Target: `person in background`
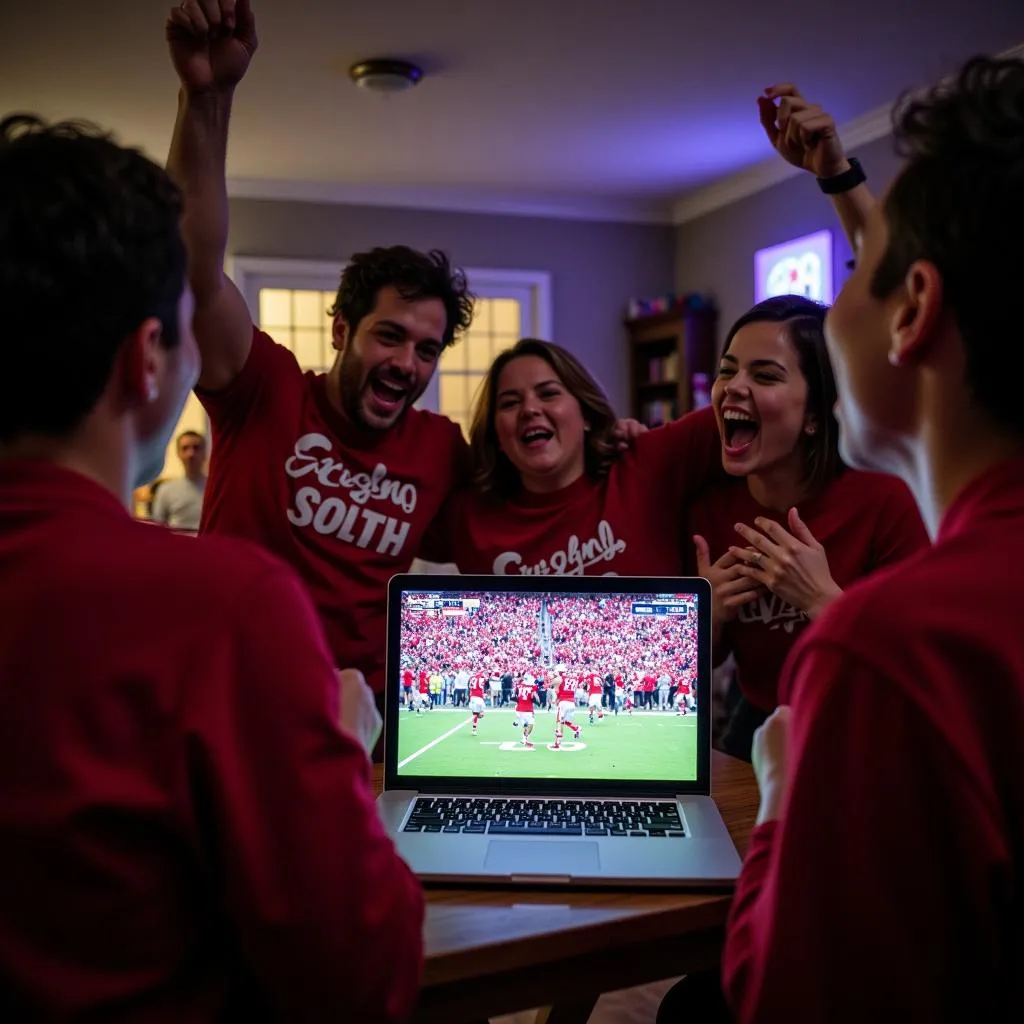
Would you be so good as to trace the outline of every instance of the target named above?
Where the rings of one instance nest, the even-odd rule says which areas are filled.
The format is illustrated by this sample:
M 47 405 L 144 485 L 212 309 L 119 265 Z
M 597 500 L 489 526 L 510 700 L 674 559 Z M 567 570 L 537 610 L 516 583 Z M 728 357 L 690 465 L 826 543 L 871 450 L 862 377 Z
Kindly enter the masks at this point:
M 713 634 L 716 664 L 733 654 L 740 695 L 719 743 L 724 752 L 749 761 L 753 733 L 777 705 L 777 686 L 785 659 L 804 629 L 854 581 L 927 547 L 928 537 L 911 494 L 903 482 L 891 476 L 848 469 L 839 457 L 837 424 L 833 412 L 836 390 L 824 336 L 825 306 L 796 295 L 766 299 L 744 314 L 729 330 L 710 395 L 721 439 L 721 461 L 726 474 L 706 487 L 691 504 L 687 531 L 696 544 L 693 571 L 711 581 L 714 599 Z
M 131 519 L 131 489 L 155 476 L 199 366 L 180 228 L 181 196 L 161 167 L 92 128 L 16 116 L 0 123 L 0 348 L 0 702 L 0 1019 L 11 1021 L 97 1020 L 201 1022 L 232 1019 L 398 1020 L 414 1005 L 421 968 L 423 899 L 418 885 L 377 820 L 368 754 L 381 724 L 360 673 L 337 675 L 311 603 L 292 569 L 252 545 L 217 537 L 198 543 Z
M 151 511 L 151 518 L 174 529 L 194 532 L 199 530 L 206 479 L 206 441 L 202 434 L 189 430 L 181 433 L 176 440 L 177 453 L 184 470 L 184 477 L 164 480 L 154 494 Z

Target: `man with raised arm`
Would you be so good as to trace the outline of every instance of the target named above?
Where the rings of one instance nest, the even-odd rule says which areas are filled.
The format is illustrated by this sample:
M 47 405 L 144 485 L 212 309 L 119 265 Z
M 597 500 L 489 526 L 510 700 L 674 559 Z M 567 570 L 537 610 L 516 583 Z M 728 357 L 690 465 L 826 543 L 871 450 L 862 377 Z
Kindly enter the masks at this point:
M 296 569 L 313 596 L 337 664 L 360 668 L 383 700 L 387 579 L 407 569 L 415 555 L 446 562 L 446 553 L 427 538 L 428 527 L 451 488 L 465 476 L 467 448 L 458 427 L 445 417 L 412 408 L 430 381 L 442 352 L 472 320 L 472 301 L 463 275 L 440 252 L 421 253 L 400 246 L 356 254 L 344 271 L 332 311 L 335 362 L 327 374 L 303 373 L 292 353 L 255 328 L 244 300 L 223 269 L 229 227 L 225 167 L 229 122 L 235 90 L 257 49 L 256 22 L 248 0 L 189 0 L 170 11 L 167 29 L 171 58 L 181 83 L 178 114 L 167 168 L 187 196 L 183 228 L 196 307 L 195 333 L 203 361 L 197 389 L 212 424 L 212 458 L 201 532 L 247 537 L 281 556 Z
M 199 366 L 179 223 L 181 196 L 163 169 L 91 128 L 21 117 L 0 121 L 0 350 L 0 704 L 0 1020 L 14 1021 L 208 1022 L 230 1020 L 393 1020 L 406 1018 L 415 1000 L 421 964 L 422 892 L 378 821 L 367 754 L 381 726 L 370 692 L 357 671 L 337 675 L 311 602 L 292 569 L 252 544 L 226 538 L 190 539 L 134 521 L 127 510 L 133 487 L 155 476 Z

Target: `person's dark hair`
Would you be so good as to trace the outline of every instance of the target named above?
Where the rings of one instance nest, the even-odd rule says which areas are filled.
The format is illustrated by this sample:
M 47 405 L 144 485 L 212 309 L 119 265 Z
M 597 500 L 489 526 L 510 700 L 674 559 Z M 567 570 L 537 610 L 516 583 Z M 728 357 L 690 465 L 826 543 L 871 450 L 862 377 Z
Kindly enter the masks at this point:
M 1013 299 L 1024 277 L 1024 61 L 977 57 L 966 63 L 955 80 L 920 95 L 905 97 L 894 111 L 894 134 L 898 151 L 907 161 L 888 192 L 883 209 L 889 232 L 888 246 L 873 275 L 871 292 L 883 300 L 901 285 L 911 264 L 919 259 L 932 263 L 941 275 L 944 305 L 959 329 L 965 352 L 965 378 L 976 402 L 997 425 L 1015 435 L 1024 435 L 1024 411 L 1015 374 L 1006 372 L 1005 353 L 1019 333 L 1019 316 Z
M 801 372 L 807 384 L 807 412 L 815 417 L 817 429 L 813 435 L 803 435 L 805 476 L 811 495 L 816 494 L 843 471 L 844 466 L 839 455 L 838 439 L 839 429 L 833 412 L 837 396 L 835 380 L 824 337 L 824 322 L 829 306 L 798 295 L 783 295 L 764 300 L 753 307 L 733 324 L 726 337 L 723 353 L 727 352 L 736 334 L 747 324 L 764 322 L 781 324 L 797 353 Z
M 354 255 L 343 271 L 334 303 L 327 313 L 333 317 L 340 315 L 353 333 L 361 320 L 373 310 L 380 290 L 392 285 L 405 300 L 440 299 L 446 312 L 446 328 L 442 343 L 447 347 L 470 326 L 473 316 L 474 298 L 469 289 L 465 274 L 459 269 L 453 268 L 446 254 L 438 249 L 423 253 L 404 246 L 376 247 Z
M 31 115 L 15 115 L 0 121 L 0 330 L 0 442 L 28 434 L 59 437 L 70 433 L 94 407 L 109 381 L 115 359 L 127 336 L 149 317 L 160 319 L 164 346 L 178 344 L 178 306 L 185 287 L 186 255 L 179 228 L 182 197 L 164 170 L 135 150 L 119 146 L 111 136 L 86 123 L 65 122 L 49 125 Z
M 204 435 L 197 431 L 189 429 L 183 431 L 177 436 L 176 445 L 179 446 L 183 440 L 190 437 L 198 439 L 202 444 L 206 445 L 206 439 Z
M 470 441 L 474 483 L 482 494 L 499 499 L 509 498 L 521 488 L 520 473 L 500 449 L 495 424 L 497 387 L 503 369 L 517 357 L 536 356 L 548 363 L 567 389 L 580 404 L 583 417 L 589 429 L 585 435 L 585 473 L 596 478 L 606 475 L 612 463 L 620 454 L 613 435 L 617 417 L 601 386 L 574 355 L 554 343 L 532 338 L 524 338 L 498 355 L 491 365 L 475 397 L 470 433 Z

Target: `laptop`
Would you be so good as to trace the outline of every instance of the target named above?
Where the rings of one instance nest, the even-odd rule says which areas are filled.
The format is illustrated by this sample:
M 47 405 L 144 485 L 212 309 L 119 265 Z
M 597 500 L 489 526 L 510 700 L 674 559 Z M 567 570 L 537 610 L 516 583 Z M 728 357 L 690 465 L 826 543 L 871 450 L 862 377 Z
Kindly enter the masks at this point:
M 724 887 L 733 884 L 742 864 L 710 793 L 711 592 L 706 579 L 597 576 L 482 576 L 409 574 L 394 577 L 389 584 L 384 789 L 379 799 L 380 814 L 401 855 L 424 883 L 493 884 L 517 886 Z

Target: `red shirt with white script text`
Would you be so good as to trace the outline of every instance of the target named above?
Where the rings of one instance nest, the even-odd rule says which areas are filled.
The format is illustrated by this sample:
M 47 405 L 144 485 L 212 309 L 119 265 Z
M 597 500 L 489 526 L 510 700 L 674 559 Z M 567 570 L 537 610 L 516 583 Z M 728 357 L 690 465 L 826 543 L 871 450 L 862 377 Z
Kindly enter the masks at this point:
M 197 392 L 211 419 L 212 454 L 200 532 L 245 537 L 275 553 L 295 568 L 312 594 L 338 667 L 360 668 L 376 691 L 383 690 L 387 582 L 392 575 L 406 571 L 417 554 L 445 562 L 448 553 L 425 546 L 428 528 L 453 486 L 465 477 L 468 449 L 458 427 L 446 417 L 410 408 L 392 429 L 383 432 L 360 429 L 341 416 L 328 402 L 324 374 L 303 373 L 292 353 L 256 329 L 249 358 L 240 375 L 225 389 L 215 393 Z

